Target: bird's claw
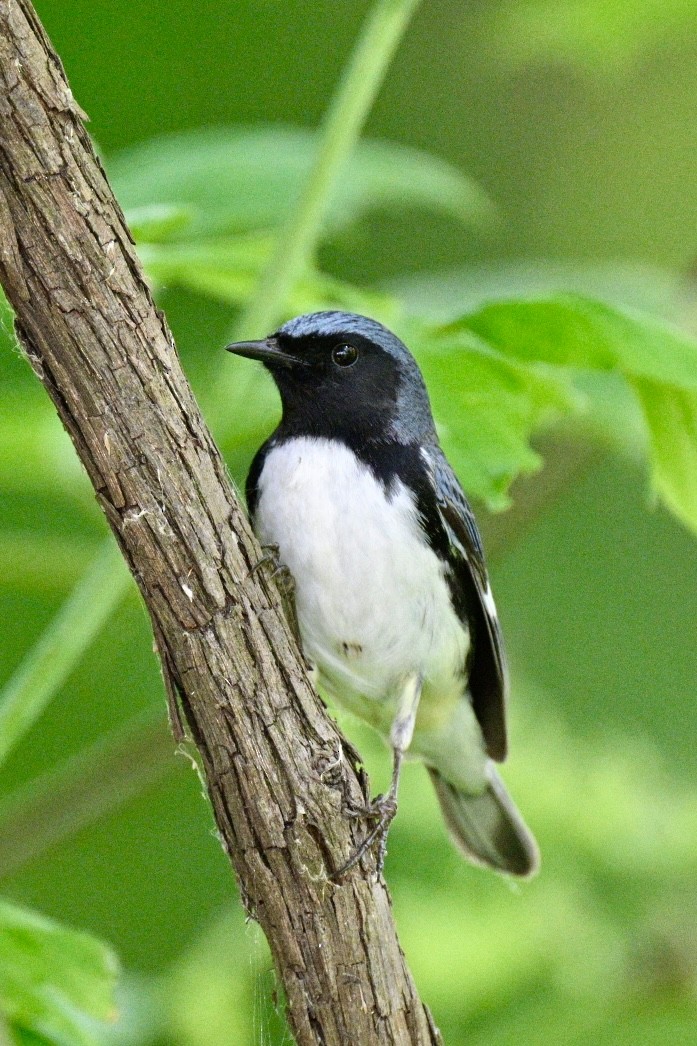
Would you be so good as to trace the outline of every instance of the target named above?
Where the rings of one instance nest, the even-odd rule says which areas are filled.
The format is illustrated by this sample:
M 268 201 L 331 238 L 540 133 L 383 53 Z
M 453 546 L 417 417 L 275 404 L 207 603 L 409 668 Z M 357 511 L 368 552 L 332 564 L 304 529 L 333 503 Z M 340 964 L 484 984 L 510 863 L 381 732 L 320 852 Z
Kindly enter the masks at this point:
M 346 816 L 353 819 L 382 819 L 386 816 L 392 819 L 396 813 L 397 807 L 397 803 L 396 798 L 389 793 L 385 794 L 380 793 L 364 806 L 357 806 L 352 807 L 347 811 Z
M 397 812 L 397 796 L 389 792 L 385 795 L 379 795 L 363 808 L 353 808 L 349 810 L 347 815 L 352 818 L 358 817 L 378 821 L 375 826 L 358 846 L 346 863 L 331 877 L 335 880 L 339 880 L 352 868 L 357 864 L 373 845 L 377 844 L 377 853 L 376 868 L 378 877 L 382 872 L 387 851 L 387 837 L 390 825 Z

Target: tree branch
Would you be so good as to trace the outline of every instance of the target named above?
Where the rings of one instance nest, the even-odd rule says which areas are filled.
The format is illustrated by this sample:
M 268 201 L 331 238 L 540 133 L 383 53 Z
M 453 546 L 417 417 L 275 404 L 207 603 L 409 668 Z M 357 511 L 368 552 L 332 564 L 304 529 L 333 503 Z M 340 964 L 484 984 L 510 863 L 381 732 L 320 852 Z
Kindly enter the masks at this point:
M 372 856 L 338 885 L 330 877 L 350 856 L 364 829 L 344 816 L 345 805 L 364 803 L 364 785 L 354 752 L 343 740 L 309 685 L 275 587 L 256 565 L 261 554 L 181 370 L 169 330 L 151 299 L 129 234 L 86 133 L 60 64 L 28 0 L 0 0 L 0 278 L 16 315 L 17 335 L 31 365 L 50 395 L 72 439 L 149 610 L 172 707 L 180 707 L 200 752 L 221 840 L 235 868 L 246 907 L 266 933 L 287 997 L 290 1023 L 299 1044 L 436 1043 L 440 1038 L 416 991 L 397 940 L 385 883 L 376 877 Z

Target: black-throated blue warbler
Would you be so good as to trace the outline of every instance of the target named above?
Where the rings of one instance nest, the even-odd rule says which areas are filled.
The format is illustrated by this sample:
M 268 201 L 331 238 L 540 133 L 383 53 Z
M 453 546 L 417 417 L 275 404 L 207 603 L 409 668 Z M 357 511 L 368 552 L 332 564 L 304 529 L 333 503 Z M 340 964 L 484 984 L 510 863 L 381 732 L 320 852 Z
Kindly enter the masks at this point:
M 282 400 L 282 422 L 255 455 L 247 480 L 247 501 L 254 529 L 262 544 L 277 546 L 280 563 L 289 569 L 295 582 L 297 620 L 304 654 L 331 695 L 389 739 L 395 756 L 390 792 L 374 801 L 371 813 L 378 822 L 365 841 L 379 840 L 379 864 L 384 858 L 386 831 L 395 812 L 400 766 L 406 750 L 426 763 L 451 835 L 469 860 L 518 877 L 533 874 L 538 864 L 537 847 L 493 765 L 506 757 L 505 708 L 508 688 L 505 656 L 477 524 L 456 477 L 439 446 L 423 376 L 411 354 L 396 336 L 373 319 L 331 310 L 297 317 L 264 340 L 229 345 L 230 352 L 262 362 L 274 378 Z

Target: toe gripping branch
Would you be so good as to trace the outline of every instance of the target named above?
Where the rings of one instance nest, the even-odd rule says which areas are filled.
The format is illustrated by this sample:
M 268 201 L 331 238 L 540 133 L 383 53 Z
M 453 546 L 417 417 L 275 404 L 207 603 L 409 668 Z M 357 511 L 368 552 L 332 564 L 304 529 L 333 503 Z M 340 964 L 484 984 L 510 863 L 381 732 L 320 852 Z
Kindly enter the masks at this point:
M 387 793 L 376 796 L 367 806 L 351 810 L 348 816 L 378 821 L 373 828 L 359 845 L 346 863 L 337 870 L 332 877 L 336 882 L 340 879 L 360 861 L 373 845 L 377 843 L 377 857 L 376 868 L 378 877 L 382 872 L 387 851 L 387 839 L 389 828 L 398 808 L 397 796 L 403 752 L 395 749 L 393 755 L 393 771 L 390 787 Z

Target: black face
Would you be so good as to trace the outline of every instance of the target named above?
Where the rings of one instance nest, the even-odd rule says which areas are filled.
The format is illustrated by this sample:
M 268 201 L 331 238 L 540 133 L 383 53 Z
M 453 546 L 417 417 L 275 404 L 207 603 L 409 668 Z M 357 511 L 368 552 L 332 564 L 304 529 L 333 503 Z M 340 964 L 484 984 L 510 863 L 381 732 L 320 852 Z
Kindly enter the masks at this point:
M 395 417 L 400 379 L 399 363 L 395 357 L 369 339 L 359 334 L 307 335 L 295 338 L 281 332 L 266 341 L 230 347 L 233 352 L 261 360 L 273 376 L 280 391 L 283 407 L 282 428 L 285 434 L 341 436 L 349 441 L 383 439 Z

